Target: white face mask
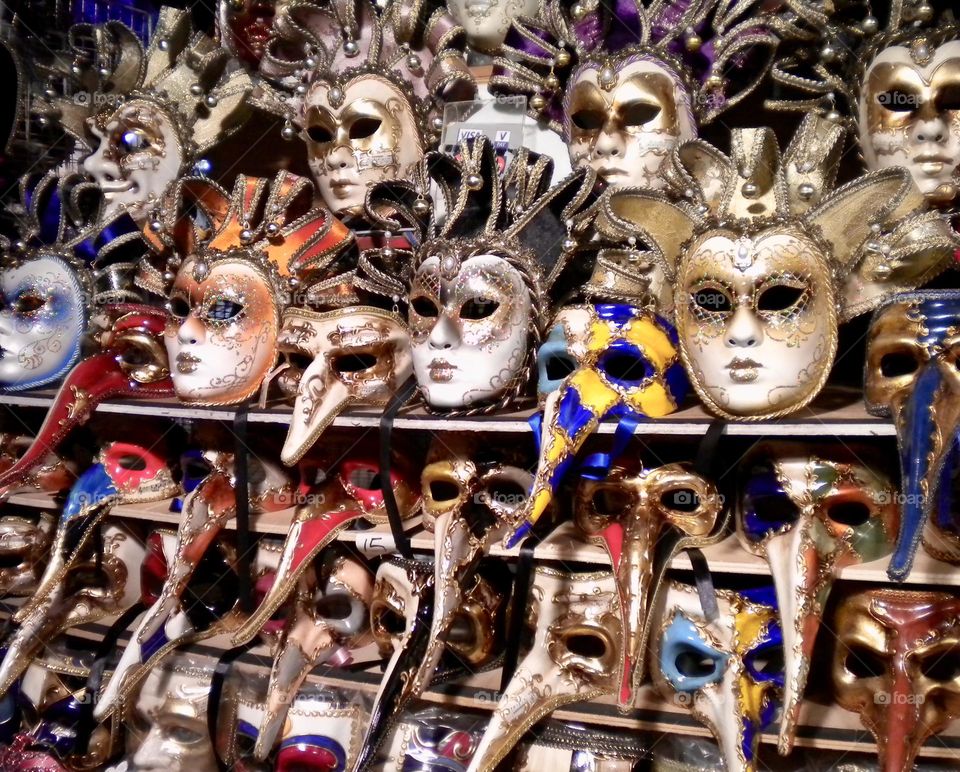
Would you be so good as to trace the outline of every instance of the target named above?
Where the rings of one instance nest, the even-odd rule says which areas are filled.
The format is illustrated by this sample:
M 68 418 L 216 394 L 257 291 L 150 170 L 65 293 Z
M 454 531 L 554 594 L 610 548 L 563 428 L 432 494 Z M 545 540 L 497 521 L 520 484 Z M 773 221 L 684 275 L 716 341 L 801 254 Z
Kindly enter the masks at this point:
M 74 270 L 60 258 L 45 255 L 4 270 L 0 275 L 0 290 L 3 296 L 3 307 L 0 311 L 0 389 L 15 390 L 35 387 L 58 379 L 68 371 L 80 354 L 81 338 L 85 328 L 85 295 Z
M 682 88 L 676 75 L 654 60 L 640 59 L 613 68 L 613 81 L 600 76 L 609 69 L 600 63 L 588 63 L 574 77 L 565 99 L 565 118 L 572 166 L 593 168 L 607 184 L 619 186 L 638 186 L 650 189 L 662 189 L 666 182 L 659 177 L 660 168 L 678 144 L 696 138 L 696 128 L 688 94 Z
M 361 214 L 368 188 L 372 185 L 387 180 L 409 178 L 424 155 L 420 133 L 408 99 L 389 80 L 370 74 L 360 76 L 342 88 L 320 81 L 312 87 L 305 100 L 304 113 L 304 133 L 308 151 L 308 162 L 322 200 L 336 214 Z
M 429 405 L 445 409 L 465 407 L 495 400 L 514 386 L 527 361 L 529 329 L 533 308 L 522 275 L 503 258 L 489 253 L 466 258 L 458 266 L 455 257 L 429 256 L 418 268 L 410 293 L 410 329 L 414 374 Z
M 928 47 L 928 58 L 921 58 L 916 52 L 924 47 L 892 46 L 881 51 L 867 69 L 860 97 L 859 110 L 860 141 L 867 167 L 871 170 L 902 165 L 909 171 L 921 192 L 948 201 L 960 182 L 960 97 L 960 41 L 950 41 L 936 48 Z
M 102 130 L 94 123 L 90 128 L 100 141 L 97 150 L 83 161 L 83 169 L 93 177 L 100 188 L 104 199 L 103 219 L 107 220 L 125 210 L 139 223 L 145 222 L 153 205 L 179 176 L 184 159 L 184 151 L 180 144 L 177 132 L 169 116 L 155 105 L 143 100 L 134 100 L 124 104 L 106 121 Z
M 539 0 L 448 0 L 447 7 L 451 15 L 464 29 L 467 41 L 471 47 L 480 51 L 493 53 L 499 49 L 503 42 L 513 19 L 519 16 L 536 17 L 539 6 Z

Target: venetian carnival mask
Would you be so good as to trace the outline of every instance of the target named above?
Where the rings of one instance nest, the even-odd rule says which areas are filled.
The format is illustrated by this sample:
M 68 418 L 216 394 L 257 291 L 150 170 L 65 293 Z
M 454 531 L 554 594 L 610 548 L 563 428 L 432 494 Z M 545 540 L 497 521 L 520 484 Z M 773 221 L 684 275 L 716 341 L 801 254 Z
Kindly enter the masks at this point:
M 281 376 L 296 398 L 286 441 L 281 452 L 281 460 L 289 466 L 298 462 L 341 411 L 351 405 L 385 405 L 412 373 L 409 338 L 405 322 L 398 315 L 373 307 L 353 307 L 321 313 L 307 309 L 291 308 L 284 313 L 279 339 L 280 352 L 289 358 L 310 359 L 301 369 L 295 361 Z
M 580 363 L 588 357 L 587 342 L 593 315 L 591 306 L 572 306 L 559 309 L 537 354 L 538 380 L 537 391 L 541 405 L 549 395 L 558 389 L 566 377 L 576 370 Z
M 51 514 L 43 512 L 35 519 L 14 515 L 0 516 L 0 595 L 30 595 L 36 588 L 41 578 L 44 561 L 50 546 L 54 529 L 54 520 Z
M 232 54 L 248 65 L 255 67 L 259 64 L 271 35 L 274 18 L 281 13 L 287 0 L 219 0 L 217 4 L 217 25 L 220 39 Z
M 538 565 L 534 570 L 528 618 L 535 627 L 531 648 L 517 668 L 501 697 L 469 766 L 469 772 L 493 769 L 511 750 L 530 726 L 560 706 L 616 692 L 623 638 L 614 577 L 608 572 L 569 574 Z
M 429 707 L 410 713 L 397 727 L 384 757 L 378 760 L 394 769 L 415 769 L 424 772 L 438 772 L 443 769 L 452 772 L 465 772 L 480 739 L 480 730 L 475 719 L 470 716 L 461 716 L 436 707 Z
M 468 45 L 475 50 L 487 53 L 496 53 L 503 42 L 512 21 L 517 17 L 535 17 L 540 6 L 539 0 L 448 0 L 447 7 L 451 15 L 463 28 Z
M 590 60 L 572 75 L 565 100 L 566 125 L 571 161 L 575 167 L 590 166 L 607 185 L 661 189 L 667 184 L 658 173 L 678 144 L 695 138 L 697 133 L 689 93 L 676 73 L 650 54 L 635 54 L 617 62 L 616 70 L 606 59 Z
M 587 338 L 581 345 L 585 353 L 577 367 L 547 399 L 542 420 L 540 455 L 534 485 L 519 517 L 522 523 L 510 539 L 510 545 L 516 544 L 542 516 L 583 444 L 605 417 L 615 417 L 628 424 L 638 421 L 644 416 L 655 418 L 674 412 L 682 402 L 688 387 L 688 380 L 679 359 L 676 333 L 669 323 L 653 312 L 632 306 L 607 304 L 589 307 L 589 323 L 584 319 Z
M 891 45 L 880 50 L 866 68 L 858 105 L 860 141 L 867 167 L 871 169 L 899 166 L 907 168 L 920 191 L 933 201 L 946 205 L 953 200 L 960 185 L 960 107 L 960 41 L 949 40 L 938 46 L 923 37 L 918 37 L 908 45 Z
M 854 451 L 841 446 L 817 451 L 805 446 L 770 443 L 755 449 L 742 466 L 736 512 L 737 534 L 742 545 L 750 552 L 767 558 L 776 588 L 784 646 L 785 665 L 784 710 L 780 730 L 780 750 L 785 755 L 792 747 L 794 730 L 797 722 L 817 630 L 836 573 L 845 566 L 876 560 L 891 552 L 899 523 L 898 490 L 885 474 L 864 463 L 874 457 L 862 449 Z
M 583 479 L 577 489 L 574 510 L 577 525 L 589 541 L 602 545 L 610 556 L 616 580 L 624 641 L 622 652 L 618 705 L 625 711 L 632 705 L 644 671 L 645 637 L 653 588 L 662 567 L 654 557 L 668 541 L 683 541 L 687 547 L 702 544 L 716 527 L 721 508 L 721 499 L 714 485 L 683 465 L 670 464 L 645 470 L 640 463 L 616 462 L 603 480 Z
M 55 496 L 69 491 L 77 477 L 77 465 L 73 460 L 63 457 L 53 450 L 48 450 L 39 466 L 31 470 L 29 475 L 22 482 L 22 489 L 44 492 Z M 33 437 L 24 434 L 8 433 L 0 433 L 0 475 L 15 466 L 29 449 L 33 442 Z M 16 489 L 10 489 L 9 493 L 16 492 Z
M 872 319 L 868 335 L 865 375 L 865 400 L 868 412 L 893 415 L 899 441 L 903 508 L 896 549 L 888 567 L 889 577 L 901 581 L 909 574 L 917 546 L 927 526 L 931 531 L 934 554 L 944 553 L 944 536 L 950 541 L 952 475 L 956 467 L 955 439 L 960 426 L 960 414 L 952 395 L 960 392 L 960 385 L 954 364 L 957 351 L 956 321 L 960 316 L 960 293 L 953 291 L 921 291 L 898 295 L 879 308 Z
M 859 713 L 863 724 L 874 734 L 878 745 L 881 769 L 885 772 L 909 772 L 921 745 L 960 714 L 960 598 L 946 593 L 881 588 L 852 593 L 837 607 L 831 626 L 837 637 L 832 666 L 835 699 L 845 709 Z
M 739 592 L 720 590 L 716 592 L 719 614 L 716 619 L 706 619 L 696 587 L 671 581 L 660 595 L 651 638 L 651 674 L 656 689 L 665 697 L 681 704 L 710 729 L 721 748 L 725 769 L 729 772 L 751 772 L 757 769 L 757 750 L 761 732 L 774 718 L 779 694 L 784 682 L 782 640 L 773 588 L 767 587 Z

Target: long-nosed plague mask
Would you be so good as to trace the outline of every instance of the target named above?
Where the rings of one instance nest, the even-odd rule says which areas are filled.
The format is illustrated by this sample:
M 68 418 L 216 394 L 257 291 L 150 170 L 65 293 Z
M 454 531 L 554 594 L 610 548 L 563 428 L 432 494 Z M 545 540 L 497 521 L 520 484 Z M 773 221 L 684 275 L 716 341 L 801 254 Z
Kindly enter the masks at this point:
M 702 723 L 708 727 L 720 746 L 725 769 L 731 772 L 753 772 L 758 769 L 757 754 L 761 731 L 774 720 L 784 679 L 782 641 L 774 590 L 770 586 L 740 592 L 716 590 L 718 614 L 715 619 L 708 618 L 701 605 L 701 599 L 695 586 L 672 581 L 661 594 L 654 614 L 650 656 L 650 671 L 655 688 L 665 697 L 685 707 Z
M 150 44 L 145 50 L 134 32 L 117 21 L 96 25 L 80 24 L 70 30 L 74 61 L 65 75 L 70 82 L 68 92 L 48 100 L 47 110 L 89 155 L 83 161 L 83 170 L 95 181 L 103 197 L 102 219 L 109 220 L 123 211 L 143 227 L 177 180 L 194 169 L 211 170 L 205 153 L 240 128 L 250 111 L 246 100 L 253 86 L 250 76 L 240 68 L 229 71 L 230 52 L 204 33 L 193 31 L 189 11 L 164 6 L 161 10 Z
M 834 699 L 845 709 L 859 713 L 863 724 L 876 738 L 879 754 L 879 768 L 885 772 L 909 772 L 923 743 L 960 715 L 960 597 L 953 593 L 885 588 L 873 588 L 850 593 L 838 606 L 830 623 L 837 636 L 831 667 Z
M 737 536 L 745 549 L 768 560 L 777 596 L 784 646 L 785 668 L 784 711 L 780 729 L 780 750 L 785 754 L 790 751 L 807 680 L 815 639 L 835 575 L 843 567 L 880 559 L 892 552 L 899 525 L 900 509 L 897 487 L 868 449 L 842 446 L 817 448 L 790 443 L 762 443 L 741 464 L 735 510 Z
M 381 12 L 365 0 L 340 0 L 322 7 L 302 0 L 289 3 L 276 20 L 273 37 L 261 64 L 261 72 L 272 86 L 258 92 L 258 104 L 288 121 L 282 136 L 292 140 L 299 131 L 307 147 L 308 160 L 321 200 L 339 216 L 363 217 L 364 200 L 370 187 L 380 181 L 410 178 L 428 151 L 436 147 L 440 134 L 444 101 L 472 100 L 477 88 L 464 59 L 463 31 L 444 9 L 407 0 L 391 0 Z
M 569 236 L 579 212 L 592 201 L 593 174 L 577 172 L 550 188 L 552 162 L 521 153 L 502 179 L 498 173 L 494 148 L 485 137 L 461 145 L 458 157 L 440 154 L 429 156 L 413 182 L 386 183 L 372 190 L 367 207 L 371 215 L 381 202 L 390 205 L 395 215 L 379 219 L 385 228 L 396 231 L 402 223 L 418 234 L 418 247 L 406 257 L 412 269 L 406 292 L 414 374 L 427 406 L 438 411 L 486 411 L 512 403 L 527 389 L 546 315 L 545 288 L 569 258 L 575 245 Z M 429 200 L 429 182 L 435 182 L 445 203 L 443 222 Z M 369 257 L 382 259 L 382 252 L 370 251 Z
M 611 9 L 594 0 L 569 5 L 555 0 L 545 3 L 539 17 L 517 19 L 508 33 L 500 56 L 495 58 L 490 90 L 503 94 L 522 94 L 528 97 L 529 113 L 537 120 L 564 135 L 574 167 L 590 167 L 607 185 L 664 188 L 659 172 L 677 145 L 697 137 L 699 123 L 708 123 L 749 94 L 760 82 L 770 63 L 778 41 L 776 30 L 777 17 L 762 10 L 753 0 L 733 4 L 699 0 L 680 6 L 663 3 L 643 4 L 629 0 Z
M 180 401 L 208 405 L 233 404 L 246 400 L 256 392 L 276 361 L 282 309 L 287 305 L 298 274 L 327 265 L 352 243 L 352 233 L 324 208 L 312 206 L 312 189 L 308 181 L 283 171 L 273 180 L 239 176 L 231 195 L 208 180 L 191 179 L 181 182 L 179 215 L 166 227 L 175 251 L 169 266 L 176 274 L 168 291 L 170 320 L 164 333 L 175 391 Z
M 633 226 L 675 270 L 675 313 L 682 357 L 698 394 L 709 410 L 729 419 L 753 420 L 785 415 L 806 406 L 824 386 L 835 358 L 839 322 L 876 305 L 898 286 L 894 280 L 871 288 L 850 279 L 885 266 L 908 283 L 916 259 L 925 261 L 931 250 L 947 258 L 953 251 L 954 237 L 942 215 L 929 209 L 904 170 L 891 168 L 870 173 L 833 190 L 843 130 L 835 124 L 811 114 L 803 122 L 782 157 L 771 129 L 746 129 L 733 131 L 730 158 L 699 140 L 677 149 L 670 177 L 691 202 L 675 202 L 657 194 L 635 189 L 616 191 L 607 199 L 606 217 Z

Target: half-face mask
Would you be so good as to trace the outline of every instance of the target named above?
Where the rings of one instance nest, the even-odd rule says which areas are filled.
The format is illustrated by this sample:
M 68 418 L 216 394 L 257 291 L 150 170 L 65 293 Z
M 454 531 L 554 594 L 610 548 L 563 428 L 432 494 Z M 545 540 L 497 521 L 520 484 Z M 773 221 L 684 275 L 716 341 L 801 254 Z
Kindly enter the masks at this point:
M 921 34 L 879 50 L 865 69 L 858 105 L 858 125 L 862 150 L 868 170 L 901 165 L 909 171 L 916 185 L 927 198 L 941 205 L 947 205 L 955 199 L 960 185 L 960 106 L 955 96 L 960 84 L 960 41 L 949 39 L 958 33 L 955 27 L 951 31 L 941 29 L 928 37 Z
M 162 310 L 141 305 L 117 304 L 106 308 L 104 313 L 106 329 L 100 336 L 100 352 L 87 357 L 72 369 L 59 390 L 33 442 L 18 460 L 0 475 L 0 492 L 6 492 L 26 483 L 45 463 L 49 455 L 74 428 L 86 421 L 101 401 L 111 398 L 163 397 L 171 395 L 172 389 L 164 351 L 159 339 L 167 317 Z
M 615 417 L 624 422 L 638 422 L 644 417 L 657 418 L 674 412 L 686 396 L 688 381 L 679 357 L 676 333 L 671 324 L 653 312 L 627 305 L 598 305 L 590 307 L 586 341 L 582 345 L 585 354 L 575 369 L 546 400 L 542 421 L 540 455 L 534 485 L 520 515 L 522 524 L 511 538 L 510 544 L 516 544 L 541 517 L 574 461 L 576 454 L 604 418 Z
M 284 0 L 220 0 L 217 4 L 217 26 L 219 37 L 223 44 L 233 55 L 252 68 L 256 68 L 264 54 L 271 34 L 274 18 L 281 12 L 286 4 Z
M 77 474 L 76 463 L 60 456 L 52 450 L 47 452 L 42 462 L 25 477 L 22 484 L 22 489 L 39 491 L 55 495 L 67 492 L 75 482 Z M 15 465 L 30 448 L 34 438 L 26 435 L 7 433 L 0 433 L 0 474 L 4 473 Z M 20 491 L 17 489 L 8 489 L 8 495 Z
M 389 657 L 380 686 L 374 700 L 368 729 L 364 738 L 360 757 L 354 769 L 363 770 L 373 764 L 410 700 L 422 690 L 420 679 L 422 662 L 429 657 L 433 660 L 431 633 L 434 610 L 434 567 L 431 562 L 394 557 L 381 564 L 378 570 L 370 614 L 372 634 L 382 656 Z M 489 572 L 483 567 L 470 579 L 446 635 L 446 645 L 452 656 L 437 669 L 445 676 L 477 671 L 490 664 L 501 647 L 507 590 L 503 578 L 493 565 Z
M 960 715 L 960 598 L 948 593 L 898 590 L 883 588 L 853 593 L 838 606 L 832 624 L 837 637 L 832 667 L 835 700 L 845 709 L 859 713 L 863 724 L 876 738 L 882 771 L 887 772 L 909 772 L 922 743 Z
M 514 747 L 529 727 L 560 706 L 617 692 L 617 678 L 623 643 L 615 580 L 611 573 L 563 573 L 538 565 L 534 571 L 528 618 L 534 626 L 532 645 L 518 667 L 502 695 L 469 766 L 470 772 L 492 770 Z
M 335 7 L 320 9 L 304 4 L 294 4 L 277 17 L 275 38 L 270 43 L 260 71 L 286 95 L 265 90 L 259 102 L 288 121 L 283 136 L 291 140 L 299 127 L 307 147 L 308 160 L 321 200 L 338 216 L 362 216 L 368 188 L 386 180 L 410 180 L 425 154 L 439 140 L 443 101 L 473 100 L 476 89 L 463 55 L 462 31 L 448 15 L 439 11 L 427 18 L 427 10 L 406 5 L 394 7 L 382 14 L 367 2 L 360 2 L 348 13 L 337 13 Z M 334 40 L 343 41 L 341 48 L 330 44 Z
M 494 54 L 498 52 L 514 19 L 518 17 L 526 17 L 535 18 L 540 5 L 539 0 L 514 0 L 510 2 L 502 2 L 498 0 L 475 2 L 464 0 L 448 0 L 447 7 L 451 15 L 463 28 L 467 42 L 472 49 L 485 53 Z
M 715 486 L 684 465 L 670 464 L 645 470 L 640 463 L 616 463 L 603 481 L 583 479 L 578 486 L 574 508 L 577 525 L 589 541 L 602 545 L 610 556 L 617 587 L 623 640 L 618 704 L 623 711 L 632 705 L 644 671 L 645 638 L 653 587 L 660 579 L 664 567 L 681 546 L 703 546 L 716 527 L 721 508 L 721 500 Z
M 191 180 L 183 184 L 180 196 L 184 203 L 195 202 L 213 225 L 214 235 L 201 241 L 195 226 L 181 218 L 171 226 L 177 246 L 179 267 L 171 291 L 168 307 L 172 317 L 164 333 L 176 394 L 181 401 L 206 405 L 234 404 L 252 397 L 276 361 L 281 309 L 287 300 L 285 276 L 310 263 L 328 260 L 351 241 L 351 234 L 323 208 L 310 209 L 310 183 L 284 172 L 271 184 L 266 180 L 240 176 L 231 196 L 210 182 Z
M 438 772 L 443 769 L 452 772 L 465 772 L 480 739 L 481 729 L 473 716 L 461 716 L 433 706 L 410 713 L 398 724 L 382 762 L 392 769 L 409 769 L 421 772 Z
M 0 665 L 0 693 L 5 693 L 30 664 L 49 644 L 55 637 L 73 627 L 123 613 L 141 599 L 140 565 L 146 553 L 140 534 L 120 522 L 112 522 L 102 527 L 102 532 L 91 546 L 93 554 L 88 549 L 61 572 L 58 581 L 50 586 L 42 596 L 31 597 L 30 602 L 19 610 L 16 619 L 18 626 L 8 642 L 6 652 Z
M 281 376 L 295 400 L 287 438 L 281 453 L 281 460 L 289 466 L 298 462 L 341 411 L 348 407 L 385 405 L 412 374 L 409 337 L 405 321 L 396 314 L 370 306 L 341 309 L 322 313 L 300 308 L 290 308 L 284 314 L 279 339 L 279 348 L 282 355 L 310 360 L 302 370 L 294 362 Z
M 341 661 L 349 659 L 349 650 L 369 640 L 369 607 L 373 592 L 374 576 L 363 562 L 345 555 L 335 553 L 327 558 L 321 570 L 308 571 L 299 581 L 288 622 L 281 636 L 280 648 L 272 667 L 263 718 L 256 740 L 253 756 L 265 761 L 284 728 L 291 706 L 307 674 L 316 666 L 340 654 Z
M 951 519 L 951 477 L 956 466 L 956 455 L 953 449 L 960 426 L 960 414 L 952 395 L 960 391 L 954 363 L 957 352 L 956 320 L 960 317 L 960 293 L 953 291 L 921 291 L 898 295 L 879 308 L 872 319 L 868 335 L 864 399 L 869 412 L 892 416 L 897 428 L 903 500 L 901 523 L 895 551 L 888 568 L 890 578 L 901 581 L 908 576 L 918 543 L 928 522 L 943 535 Z
M 41 578 L 44 561 L 51 544 L 55 520 L 51 514 L 43 512 L 35 519 L 14 515 L 0 517 L 0 595 L 31 595 L 36 588 Z
M 152 211 L 163 203 L 165 192 L 209 150 L 242 125 L 248 113 L 246 98 L 252 87 L 250 76 L 241 69 L 225 75 L 230 53 L 205 35 L 192 33 L 189 13 L 178 9 L 162 8 L 149 48 L 145 52 L 133 34 L 121 36 L 116 45 L 127 66 L 122 69 L 120 88 L 104 101 L 107 107 L 89 119 L 85 130 L 93 135 L 93 152 L 83 162 L 83 169 L 95 180 L 103 195 L 103 219 L 108 220 L 124 210 L 140 225 L 145 225 Z M 86 131 L 73 135 L 83 137 Z
M 845 566 L 876 560 L 891 552 L 899 524 L 898 492 L 895 485 L 884 473 L 867 466 L 863 460 L 874 457 L 861 448 L 855 452 L 840 446 L 817 451 L 805 446 L 771 443 L 761 445 L 745 460 L 740 473 L 736 511 L 737 534 L 744 548 L 767 559 L 774 580 L 783 634 L 785 665 L 784 708 L 780 731 L 780 750 L 784 755 L 790 751 L 808 673 L 810 659 L 823 610 L 837 572 Z
M 929 248 L 909 238 L 904 225 L 914 222 L 923 230 L 939 214 L 928 212 L 905 172 L 892 168 L 869 174 L 834 192 L 830 190 L 839 153 L 823 152 L 841 142 L 842 129 L 810 114 L 782 158 L 774 136 L 768 129 L 735 131 L 730 159 L 702 141 L 682 146 L 674 156 L 672 176 L 699 210 L 641 191 L 615 191 L 608 200 L 608 218 L 633 225 L 676 272 L 675 312 L 682 356 L 698 395 L 711 411 L 730 419 L 756 419 L 785 415 L 806 406 L 824 386 L 836 352 L 838 319 L 861 311 L 880 301 L 884 295 L 854 297 L 849 304 L 837 278 L 892 250 L 896 260 L 909 263 Z M 947 254 L 951 238 L 947 233 L 940 246 Z M 717 219 L 736 223 L 717 226 Z M 772 215 L 781 219 L 770 225 Z
M 720 590 L 716 592 L 719 614 L 715 620 L 706 619 L 696 587 L 671 581 L 660 595 L 653 621 L 650 658 L 653 683 L 659 692 L 689 709 L 698 720 L 708 726 L 721 748 L 725 770 L 741 772 L 757 770 L 756 756 L 761 731 L 774 720 L 779 694 L 784 682 L 782 642 L 773 587 L 737 592 Z

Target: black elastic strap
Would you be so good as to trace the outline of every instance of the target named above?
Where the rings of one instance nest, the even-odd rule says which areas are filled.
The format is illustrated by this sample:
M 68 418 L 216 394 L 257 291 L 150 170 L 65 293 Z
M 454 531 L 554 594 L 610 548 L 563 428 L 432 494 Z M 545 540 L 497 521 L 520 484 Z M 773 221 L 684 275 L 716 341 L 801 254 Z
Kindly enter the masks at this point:
M 697 452 L 694 464 L 695 471 L 702 476 L 712 479 L 714 475 L 718 456 L 717 452 L 720 440 L 727 425 L 727 420 L 719 417 L 713 420 L 701 439 Z
M 686 553 L 693 569 L 695 582 L 704 616 L 710 623 L 719 618 L 719 610 L 716 592 L 707 560 L 699 548 L 687 548 Z
M 527 605 L 533 571 L 535 550 L 542 540 L 541 532 L 534 530 L 521 544 L 516 566 L 511 613 L 509 619 L 503 663 L 500 690 L 501 694 L 505 691 L 517 668 L 519 661 L 520 645 L 526 620 Z
M 207 706 L 207 722 L 208 732 L 215 759 L 220 772 L 230 772 L 231 767 L 224 762 L 220 754 L 217 742 L 217 731 L 224 684 L 235 660 L 250 650 L 259 643 L 259 637 L 255 637 L 253 640 L 241 646 L 225 651 L 216 664 L 211 680 Z
M 417 387 L 416 379 L 412 376 L 399 387 L 380 418 L 380 482 L 384 505 L 387 512 L 389 524 L 397 550 L 402 557 L 412 560 L 414 556 L 409 539 L 404 531 L 403 524 L 392 487 L 391 472 L 391 455 L 392 447 L 391 440 L 394 420 L 401 407 L 413 397 Z
M 93 711 L 108 664 L 114 665 L 119 658 L 117 643 L 121 634 L 127 630 L 130 625 L 146 608 L 142 601 L 138 601 L 115 620 L 97 646 L 85 687 L 85 698 L 77 724 L 73 752 L 84 755 L 88 754 L 90 738 L 97 724 L 93 716 Z
M 234 469 L 235 485 L 237 545 L 238 553 L 237 565 L 239 577 L 238 586 L 240 609 L 247 614 L 253 613 L 253 592 L 250 527 L 249 520 L 249 505 L 247 431 L 247 406 L 244 404 L 237 407 L 233 422 L 233 429 L 235 440 Z

